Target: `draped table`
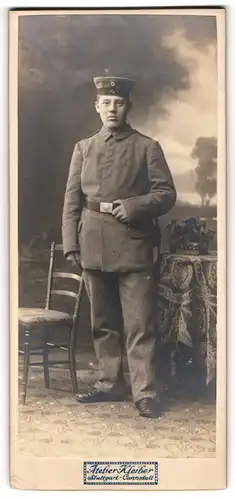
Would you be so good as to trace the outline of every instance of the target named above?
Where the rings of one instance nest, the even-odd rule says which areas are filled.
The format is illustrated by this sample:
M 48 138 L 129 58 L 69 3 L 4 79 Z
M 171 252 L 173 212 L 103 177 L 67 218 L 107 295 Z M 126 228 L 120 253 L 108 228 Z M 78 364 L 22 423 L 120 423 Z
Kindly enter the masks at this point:
M 180 342 L 192 348 L 193 357 L 201 370 L 204 370 L 205 377 L 207 385 L 212 381 L 215 376 L 216 370 L 216 347 L 217 299 L 217 259 L 216 255 L 187 255 L 164 253 L 160 255 L 159 268 L 159 280 L 158 285 L 156 311 L 157 331 L 162 343 L 170 345 L 177 349 Z

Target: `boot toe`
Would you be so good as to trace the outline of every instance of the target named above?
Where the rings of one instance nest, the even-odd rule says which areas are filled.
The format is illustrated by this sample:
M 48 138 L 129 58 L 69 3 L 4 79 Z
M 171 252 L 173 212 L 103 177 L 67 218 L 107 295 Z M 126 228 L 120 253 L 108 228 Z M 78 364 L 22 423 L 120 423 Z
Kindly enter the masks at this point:
M 139 415 L 148 418 L 157 418 L 161 415 L 162 411 L 161 407 L 160 402 L 151 398 L 144 398 L 136 402 L 136 407 L 139 411 Z
M 77 402 L 82 403 L 96 403 L 122 401 L 124 400 L 124 396 L 120 394 L 116 394 L 111 392 L 106 392 L 96 389 L 93 390 L 85 393 L 79 393 L 75 395 Z

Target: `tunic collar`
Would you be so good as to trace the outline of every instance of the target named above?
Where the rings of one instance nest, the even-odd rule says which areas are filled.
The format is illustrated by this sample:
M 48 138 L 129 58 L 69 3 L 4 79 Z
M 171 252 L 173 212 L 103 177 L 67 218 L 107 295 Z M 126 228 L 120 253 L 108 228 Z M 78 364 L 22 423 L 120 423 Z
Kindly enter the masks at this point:
M 122 128 L 112 131 L 103 126 L 102 127 L 98 133 L 101 136 L 107 141 L 110 137 L 114 137 L 117 140 L 123 139 L 127 137 L 133 133 L 133 129 L 132 128 L 129 124 L 125 124 Z

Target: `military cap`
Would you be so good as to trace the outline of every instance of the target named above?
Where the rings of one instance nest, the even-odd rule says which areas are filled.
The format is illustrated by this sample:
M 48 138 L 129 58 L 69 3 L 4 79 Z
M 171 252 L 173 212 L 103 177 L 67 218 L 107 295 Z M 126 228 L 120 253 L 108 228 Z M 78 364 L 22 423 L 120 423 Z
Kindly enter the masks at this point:
M 132 89 L 135 81 L 128 78 L 122 77 L 116 77 L 106 76 L 104 77 L 97 77 L 93 78 L 97 91 L 97 95 L 117 95 L 121 97 L 128 97 Z

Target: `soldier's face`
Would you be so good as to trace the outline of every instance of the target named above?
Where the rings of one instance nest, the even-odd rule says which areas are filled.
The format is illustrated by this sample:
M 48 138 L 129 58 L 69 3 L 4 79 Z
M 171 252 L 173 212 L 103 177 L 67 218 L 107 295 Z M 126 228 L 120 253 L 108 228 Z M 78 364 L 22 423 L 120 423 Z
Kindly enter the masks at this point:
M 99 114 L 103 125 L 110 129 L 120 128 L 126 121 L 127 114 L 131 107 L 131 104 L 129 100 L 125 98 L 117 96 L 103 95 L 104 96 L 99 96 L 95 104 L 96 110 Z

